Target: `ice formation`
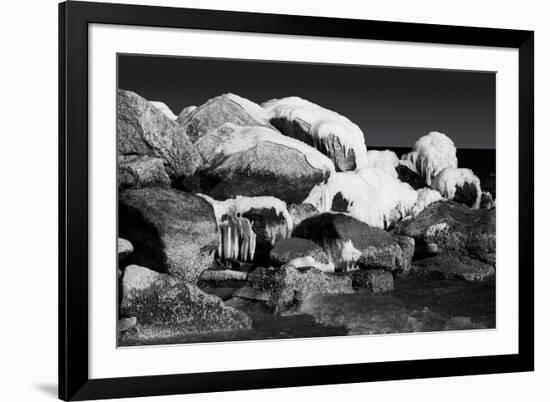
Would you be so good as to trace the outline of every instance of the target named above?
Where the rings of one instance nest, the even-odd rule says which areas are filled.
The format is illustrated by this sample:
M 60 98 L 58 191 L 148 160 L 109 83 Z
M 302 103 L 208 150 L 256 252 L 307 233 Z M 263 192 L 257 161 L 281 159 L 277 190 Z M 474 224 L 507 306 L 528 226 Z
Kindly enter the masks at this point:
M 172 120 L 176 121 L 177 117 L 172 111 L 165 103 L 158 101 L 150 101 L 151 104 L 158 109 L 167 117 L 171 120 Z
M 298 97 L 288 97 L 280 99 L 272 99 L 262 104 L 266 114 L 269 119 L 284 119 L 289 122 L 303 121 L 309 126 L 308 134 L 311 138 L 313 145 L 319 150 L 332 156 L 334 151 L 331 147 L 333 143 L 328 140 L 331 135 L 337 137 L 344 151 L 345 157 L 353 150 L 355 158 L 355 163 L 356 167 L 360 167 L 365 166 L 366 160 L 366 152 L 365 139 L 363 133 L 359 127 L 347 118 L 333 111 L 324 108 L 318 105 Z
M 456 168 L 458 164 L 456 154 L 456 149 L 452 140 L 444 134 L 439 132 L 431 132 L 417 140 L 414 146 L 413 151 L 408 158 L 408 160 L 416 160 L 416 170 L 421 176 L 427 185 L 430 186 L 432 181 L 438 173 L 447 167 L 452 167 Z M 414 153 L 416 151 L 416 158 Z
M 330 159 L 312 147 L 300 141 L 290 137 L 285 136 L 277 131 L 268 127 L 252 126 L 239 126 L 229 123 L 227 123 L 216 130 L 222 134 L 225 129 L 231 132 L 229 141 L 222 141 L 215 150 L 215 154 L 221 154 L 227 156 L 246 151 L 252 148 L 262 142 L 269 142 L 281 145 L 295 150 L 303 154 L 310 165 L 314 168 L 330 174 L 335 171 L 334 165 Z M 210 140 L 208 135 L 201 138 L 197 143 Z
M 268 196 L 251 197 L 239 196 L 233 199 L 229 199 L 222 201 L 218 201 L 204 194 L 197 194 L 207 201 L 213 206 L 214 212 L 220 231 L 220 241 L 218 250 L 219 256 L 223 259 L 234 259 L 242 261 L 251 261 L 254 257 L 256 245 L 256 234 L 253 230 L 253 222 L 242 216 L 253 209 L 262 210 L 273 210 L 276 216 L 283 218 L 286 224 L 286 230 L 285 237 L 291 234 L 293 226 L 292 218 L 287 209 L 285 202 L 274 197 Z M 268 237 L 271 239 L 276 239 L 278 234 L 272 233 Z M 265 230 L 276 230 L 276 228 L 265 228 Z
M 451 200 L 455 199 L 455 200 L 466 203 L 471 207 L 477 209 L 479 208 L 482 194 L 479 178 L 469 169 L 450 167 L 444 169 L 436 176 L 431 185 L 432 189 L 439 191 L 444 198 Z M 470 193 L 474 193 L 472 198 Z
M 403 165 L 407 167 L 414 172 L 418 173 L 416 167 L 416 163 L 418 155 L 418 152 L 414 151 L 409 152 L 409 153 L 402 155 L 401 160 L 400 158 L 399 164 Z
M 438 191 L 427 188 L 422 188 L 417 190 L 417 200 L 412 208 L 411 215 L 415 217 L 426 208 L 426 207 L 435 202 L 442 200 L 443 198 Z
M 218 248 L 218 253 L 221 259 L 229 259 L 247 262 L 253 260 L 255 252 L 256 242 L 256 235 L 252 228 L 251 222 L 246 218 L 238 216 L 231 216 L 227 219 L 219 224 L 220 236 L 220 242 Z
M 396 221 L 409 215 L 417 199 L 417 192 L 406 183 L 401 182 L 383 169 L 377 168 L 365 168 L 352 172 L 343 172 L 332 175 L 326 182 L 314 187 L 304 202 L 312 204 L 321 212 L 331 212 L 334 198 L 339 194 L 347 203 L 346 213 L 372 226 L 386 228 Z
M 377 151 L 379 150 L 367 150 L 366 167 L 379 168 L 385 171 L 394 177 L 398 177 L 397 170 L 396 172 L 395 167 L 399 164 L 399 160 L 397 156 L 393 151 L 387 150 Z

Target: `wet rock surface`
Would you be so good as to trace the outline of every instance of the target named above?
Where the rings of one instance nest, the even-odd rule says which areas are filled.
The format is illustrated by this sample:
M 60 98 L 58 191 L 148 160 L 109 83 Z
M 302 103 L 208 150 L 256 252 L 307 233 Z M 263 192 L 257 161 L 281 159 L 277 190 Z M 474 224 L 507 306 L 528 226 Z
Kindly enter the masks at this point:
M 460 279 L 475 282 L 481 282 L 494 280 L 495 274 L 495 268 L 488 264 L 463 256 L 454 256 L 443 254 L 420 260 L 413 261 L 412 270 L 415 274 L 421 273 L 439 279 Z
M 321 247 L 312 241 L 306 239 L 294 238 L 288 238 L 277 242 L 269 254 L 271 261 L 274 265 L 279 266 L 289 263 L 296 267 L 311 266 L 324 271 L 334 271 L 334 267 L 329 258 Z
M 286 264 L 285 266 L 276 268 L 271 267 L 265 268 L 261 267 L 249 273 L 247 280 L 248 286 L 259 291 L 269 293 L 269 300 L 266 302 L 273 312 L 278 313 L 295 310 L 308 298 L 317 293 L 353 293 L 351 279 L 345 276 L 332 274 L 327 274 L 315 268 L 309 268 L 297 269 Z
M 141 189 L 131 189 L 120 193 L 119 202 L 119 215 L 120 235 L 132 242 L 136 250 L 128 258 L 128 262 L 148 267 L 160 272 L 173 274 L 193 284 L 202 272 L 212 264 L 214 256 L 219 240 L 214 212 L 210 204 L 196 195 L 166 188 L 145 188 Z
M 451 201 L 433 203 L 419 214 L 416 218 L 402 221 L 396 224 L 394 231 L 396 234 L 408 236 L 414 238 L 417 246 L 417 251 L 466 256 L 486 263 L 495 266 L 496 252 L 496 214 L 495 209 L 471 209 L 464 205 Z
M 393 290 L 394 286 L 394 281 L 393 276 L 390 272 L 382 270 L 367 270 L 359 269 L 348 273 L 348 275 L 352 280 L 353 289 L 366 289 L 374 294 L 378 294 Z
M 217 297 L 205 293 L 195 286 L 187 283 L 178 278 L 166 274 L 162 274 L 136 265 L 126 267 L 122 283 L 122 296 L 121 311 L 124 317 L 135 317 L 137 324 L 131 329 L 123 333 L 121 341 L 122 345 L 131 345 L 150 339 L 170 338 L 176 335 L 232 330 L 241 330 L 251 328 L 252 323 L 249 317 L 239 311 L 227 306 Z

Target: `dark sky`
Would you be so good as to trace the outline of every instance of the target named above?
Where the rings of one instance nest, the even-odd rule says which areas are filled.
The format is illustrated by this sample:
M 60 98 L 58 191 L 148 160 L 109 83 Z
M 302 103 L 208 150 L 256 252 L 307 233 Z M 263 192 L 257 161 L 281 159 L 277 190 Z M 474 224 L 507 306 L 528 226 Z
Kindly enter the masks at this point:
M 224 93 L 231 92 L 259 103 L 270 99 L 291 96 L 299 96 L 344 115 L 360 126 L 366 135 L 366 146 L 411 147 L 419 137 L 431 131 L 442 131 L 452 138 L 458 148 L 495 148 L 495 73 L 335 65 L 233 60 L 224 59 L 120 55 L 118 62 L 118 88 L 131 90 L 150 100 L 164 101 L 176 115 L 187 105 L 199 105 L 211 98 Z

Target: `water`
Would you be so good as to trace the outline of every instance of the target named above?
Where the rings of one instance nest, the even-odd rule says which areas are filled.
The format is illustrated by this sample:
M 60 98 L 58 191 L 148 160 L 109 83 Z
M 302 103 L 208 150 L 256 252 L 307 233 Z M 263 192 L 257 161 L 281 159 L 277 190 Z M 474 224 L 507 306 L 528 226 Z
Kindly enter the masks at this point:
M 365 291 L 359 291 L 353 294 L 329 295 L 316 295 L 306 300 L 300 312 L 279 316 L 273 315 L 251 303 L 248 308 L 242 309 L 252 318 L 253 326 L 252 330 L 222 332 L 194 335 L 184 335 L 166 339 L 152 339 L 139 344 L 176 344 L 298 338 L 308 338 L 349 335 L 363 335 L 451 330 L 484 329 L 495 328 L 495 283 L 474 283 L 457 280 L 437 280 L 425 277 L 396 278 L 394 290 L 381 295 L 373 295 Z

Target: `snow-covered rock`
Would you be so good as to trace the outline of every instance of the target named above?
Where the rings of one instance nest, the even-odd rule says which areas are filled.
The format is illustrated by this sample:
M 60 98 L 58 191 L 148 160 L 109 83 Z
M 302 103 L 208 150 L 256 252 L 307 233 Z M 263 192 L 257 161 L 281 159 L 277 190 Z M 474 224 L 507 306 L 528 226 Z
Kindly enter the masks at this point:
M 178 118 L 177 117 L 172 111 L 169 107 L 169 106 L 164 103 L 160 101 L 150 101 L 150 103 L 162 112 L 163 112 L 165 116 L 174 121 Z
M 311 204 L 322 212 L 334 211 L 339 212 L 345 212 L 358 219 L 372 226 L 383 228 L 389 227 L 392 223 L 409 215 L 417 199 L 417 193 L 406 183 L 401 182 L 384 170 L 377 168 L 364 168 L 353 172 L 342 172 L 334 174 L 324 183 L 314 187 L 304 202 Z
M 409 269 L 412 256 L 409 244 L 404 242 L 402 237 L 397 238 L 392 234 L 382 229 L 370 226 L 348 215 L 339 213 L 324 213 L 302 221 L 293 231 L 292 237 L 307 239 L 312 241 L 322 247 L 329 257 L 337 270 L 346 271 L 358 268 L 367 269 L 385 269 L 398 272 L 404 272 Z
M 334 171 L 334 165 L 330 159 L 315 149 L 298 140 L 285 136 L 273 129 L 265 127 L 243 127 L 232 124 L 227 124 L 210 132 L 195 143 L 195 147 L 203 159 L 203 163 L 192 176 L 187 177 L 184 182 L 185 188 L 193 192 L 204 193 L 216 199 L 222 200 L 240 195 L 247 196 L 274 196 L 286 202 L 300 203 L 305 199 L 314 186 L 325 181 Z
M 287 136 L 298 139 L 316 148 L 332 159 L 337 170 L 342 171 L 353 170 L 366 164 L 366 152 L 365 139 L 362 130 L 347 118 L 335 112 L 298 97 L 288 97 L 280 99 L 273 99 L 262 104 L 270 123 Z
M 431 132 L 416 141 L 412 153 L 408 154 L 407 158 L 405 159 L 415 163 L 416 169 L 428 186 L 439 172 L 448 167 L 457 167 L 458 162 L 456 155 L 456 149 L 452 140 L 444 134 L 439 132 Z
M 228 93 L 210 99 L 205 103 L 193 109 L 186 108 L 180 114 L 177 120 L 179 124 L 183 126 L 191 141 L 195 142 L 212 130 L 216 129 L 224 124 L 229 123 L 239 126 L 270 126 L 267 120 L 264 110 L 258 105 L 240 96 Z
M 289 237 L 293 227 L 292 218 L 288 211 L 284 202 L 274 197 L 267 196 L 259 197 L 248 197 L 238 196 L 234 199 L 219 201 L 202 194 L 198 194 L 213 206 L 220 231 L 220 243 L 217 254 L 223 259 L 230 259 L 242 261 L 250 261 L 265 258 L 276 242 Z M 255 254 L 257 247 L 259 256 Z
M 447 199 L 463 203 L 475 209 L 479 208 L 482 193 L 479 179 L 470 169 L 447 167 L 438 174 L 433 181 L 431 187 L 441 193 L 441 195 Z
M 365 167 L 379 168 L 385 171 L 394 177 L 398 177 L 396 169 L 400 162 L 398 157 L 393 151 L 387 150 L 368 150 L 367 152 L 366 163 Z

